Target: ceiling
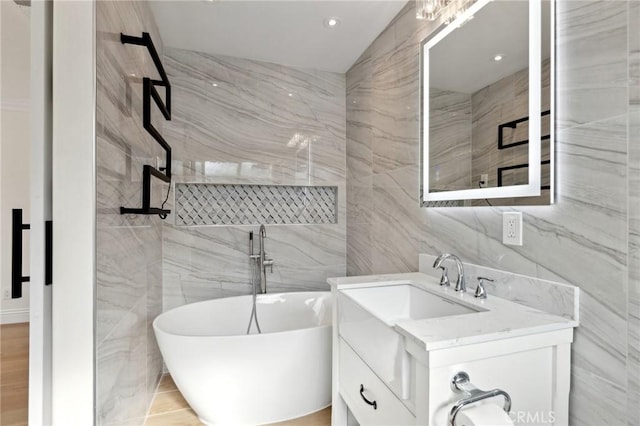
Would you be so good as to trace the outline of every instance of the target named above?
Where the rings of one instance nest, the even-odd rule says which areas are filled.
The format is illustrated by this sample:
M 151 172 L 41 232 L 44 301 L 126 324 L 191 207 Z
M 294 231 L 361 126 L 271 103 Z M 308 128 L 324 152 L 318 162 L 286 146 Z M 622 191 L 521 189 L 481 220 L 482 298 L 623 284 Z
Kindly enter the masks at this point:
M 151 5 L 165 46 L 269 62 L 296 67 L 345 73 L 402 8 L 407 0 L 340 0 L 326 1 L 304 0 L 275 1 L 267 0 L 256 1 L 234 0 L 186 0 L 178 1 L 152 0 Z M 335 28 L 327 28 L 322 21 L 331 17 L 338 17 L 339 23 Z
M 528 2 L 503 2 L 497 1 L 489 3 L 476 13 L 473 19 L 453 31 L 430 49 L 430 87 L 471 94 L 509 75 L 528 67 L 528 16 Z M 550 54 L 550 15 L 549 2 L 543 2 L 542 25 L 542 58 L 548 58 Z M 499 61 L 492 60 L 498 53 L 504 58 Z

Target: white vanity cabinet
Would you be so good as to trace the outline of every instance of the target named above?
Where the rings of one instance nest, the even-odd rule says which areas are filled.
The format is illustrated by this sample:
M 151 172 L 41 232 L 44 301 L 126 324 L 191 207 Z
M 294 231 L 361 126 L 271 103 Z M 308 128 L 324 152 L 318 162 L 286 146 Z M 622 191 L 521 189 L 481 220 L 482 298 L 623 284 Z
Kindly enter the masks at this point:
M 349 419 L 348 410 L 359 425 L 448 425 L 449 413 L 453 405 L 466 395 L 452 391 L 451 380 L 456 373 L 463 371 L 469 375 L 471 383 L 483 390 L 502 389 L 510 395 L 512 403 L 510 415 L 515 424 L 567 425 L 570 376 L 570 346 L 576 322 L 496 298 L 479 301 L 470 294 L 460 295 L 439 287 L 433 279 L 421 274 L 398 274 L 384 277 L 356 277 L 330 280 L 334 297 L 333 384 L 333 426 L 353 424 Z M 497 396 L 482 402 L 503 406 L 503 397 Z M 400 286 L 412 285 L 411 293 Z M 430 294 L 426 297 L 415 288 Z
M 338 387 L 342 398 L 350 408 L 361 425 L 405 425 L 416 424 L 414 415 L 403 403 L 378 377 L 373 370 L 366 365 L 344 340 L 340 339 L 337 347 L 340 369 L 344 372 L 350 372 L 339 376 Z

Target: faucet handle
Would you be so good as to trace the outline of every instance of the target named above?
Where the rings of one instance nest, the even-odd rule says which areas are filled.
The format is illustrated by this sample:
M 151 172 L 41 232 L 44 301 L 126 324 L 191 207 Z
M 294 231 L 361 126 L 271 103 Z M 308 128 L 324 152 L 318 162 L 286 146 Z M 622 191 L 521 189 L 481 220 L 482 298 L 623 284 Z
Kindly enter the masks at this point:
M 273 273 L 273 266 L 274 262 L 273 259 L 265 259 L 263 262 L 263 266 L 265 269 L 265 273 L 266 271 L 266 267 L 268 267 L 270 268 L 270 272 Z
M 486 299 L 487 297 L 486 288 L 485 290 L 484 283 L 485 281 L 490 282 L 495 282 L 495 280 L 490 278 L 484 277 L 477 277 L 478 283 L 478 285 L 475 292 L 475 297 L 477 298 Z
M 450 286 L 450 282 L 448 276 L 448 268 L 443 266 L 439 266 L 439 267 L 442 271 L 442 275 L 440 281 L 440 286 L 444 286 L 446 287 Z

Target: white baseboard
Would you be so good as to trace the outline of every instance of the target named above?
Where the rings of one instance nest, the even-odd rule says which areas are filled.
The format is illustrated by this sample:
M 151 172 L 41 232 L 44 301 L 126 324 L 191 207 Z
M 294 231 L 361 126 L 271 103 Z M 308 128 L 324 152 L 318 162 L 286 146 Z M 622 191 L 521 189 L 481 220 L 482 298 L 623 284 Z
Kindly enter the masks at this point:
M 0 310 L 0 324 L 9 324 L 18 323 L 29 322 L 29 308 L 20 308 L 18 309 L 8 309 Z

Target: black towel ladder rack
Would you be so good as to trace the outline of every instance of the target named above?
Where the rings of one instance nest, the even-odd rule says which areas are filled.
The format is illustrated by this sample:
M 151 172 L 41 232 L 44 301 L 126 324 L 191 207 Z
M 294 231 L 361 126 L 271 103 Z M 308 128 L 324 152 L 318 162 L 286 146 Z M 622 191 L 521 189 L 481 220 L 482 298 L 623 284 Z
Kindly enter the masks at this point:
M 142 208 L 136 208 L 120 207 L 120 214 L 136 214 L 149 215 L 158 214 L 163 220 L 170 211 L 162 208 L 151 208 L 151 178 L 154 177 L 170 184 L 171 180 L 171 147 L 151 122 L 151 103 L 152 99 L 166 120 L 171 120 L 171 86 L 159 56 L 149 33 L 143 32 L 141 37 L 130 36 L 121 33 L 121 43 L 142 46 L 146 46 L 161 79 L 157 80 L 146 77 L 143 78 L 143 127 L 165 151 L 165 166 L 158 169 L 149 165 L 143 165 Z M 156 89 L 157 85 L 165 88 L 165 99 L 164 102 Z

